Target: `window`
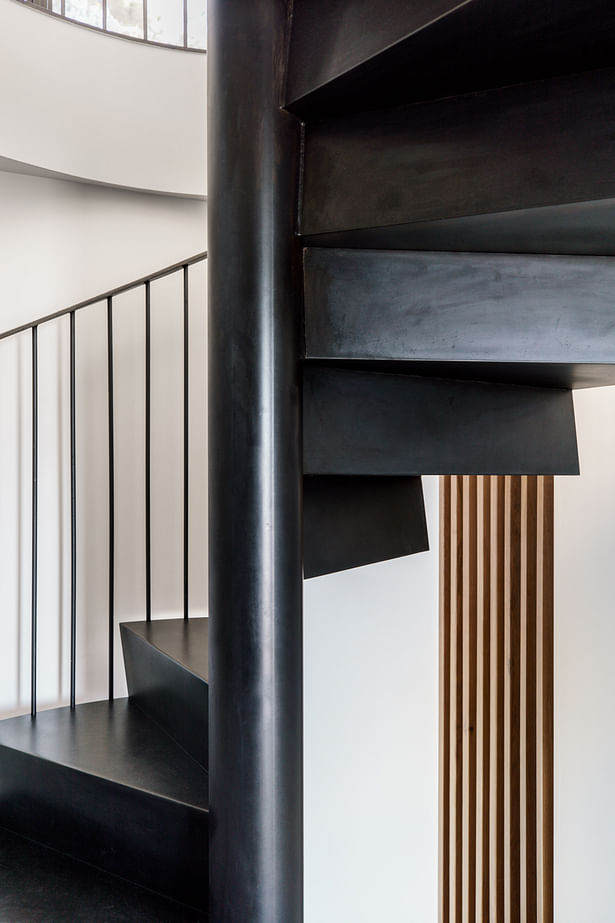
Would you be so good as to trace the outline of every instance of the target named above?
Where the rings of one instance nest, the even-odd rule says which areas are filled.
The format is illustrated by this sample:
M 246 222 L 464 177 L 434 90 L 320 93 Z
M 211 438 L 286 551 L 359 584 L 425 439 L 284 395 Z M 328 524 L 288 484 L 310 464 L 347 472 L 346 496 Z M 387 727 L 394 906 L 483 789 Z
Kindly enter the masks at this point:
M 187 44 L 189 48 L 206 49 L 207 45 L 207 9 L 206 0 L 187 0 Z
M 65 7 L 65 16 L 76 21 L 102 28 L 103 24 L 103 5 L 102 0 L 66 0 Z
M 107 0 L 107 30 L 121 34 L 138 38 L 144 38 L 143 25 L 143 15 L 144 11 L 143 0 Z
M 30 5 L 42 10 L 61 15 L 68 19 L 116 34 L 157 43 L 205 51 L 207 42 L 207 0 L 22 0 Z
M 148 0 L 147 9 L 147 38 L 151 41 L 167 44 L 184 46 L 183 0 Z

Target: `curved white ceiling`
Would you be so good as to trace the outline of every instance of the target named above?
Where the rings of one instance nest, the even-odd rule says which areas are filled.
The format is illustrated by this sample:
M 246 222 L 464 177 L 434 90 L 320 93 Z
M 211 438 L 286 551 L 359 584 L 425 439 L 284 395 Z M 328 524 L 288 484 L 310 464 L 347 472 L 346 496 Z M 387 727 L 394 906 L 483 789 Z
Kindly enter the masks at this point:
M 0 0 L 0 165 L 13 162 L 8 169 L 42 173 L 139 190 L 200 198 L 206 196 L 206 55 L 175 50 L 117 38 L 40 13 L 15 0 Z

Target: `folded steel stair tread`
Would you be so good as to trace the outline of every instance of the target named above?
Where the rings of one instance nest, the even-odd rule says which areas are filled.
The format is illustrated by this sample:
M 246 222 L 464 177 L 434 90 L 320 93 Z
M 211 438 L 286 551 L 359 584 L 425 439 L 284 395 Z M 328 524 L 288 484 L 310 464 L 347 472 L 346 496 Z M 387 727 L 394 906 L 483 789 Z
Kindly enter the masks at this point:
M 27 716 L 8 719 L 0 722 L 0 747 L 7 747 L 115 783 L 204 810 L 208 810 L 207 791 L 207 773 L 137 708 L 131 705 L 127 699 L 119 699 L 112 702 L 102 701 L 77 705 L 73 713 L 69 707 L 40 711 L 34 720 Z
M 123 623 L 123 629 L 132 631 L 161 652 L 175 661 L 181 666 L 203 680 L 208 681 L 208 618 L 191 618 L 187 620 L 174 618 L 170 619 Z
M 191 618 L 129 623 L 122 623 L 120 627 L 130 701 L 161 728 L 195 760 L 206 769 L 208 765 L 208 618 Z
M 61 708 L 39 712 L 35 720 L 27 716 L 0 721 L 0 826 L 126 880 L 193 907 L 204 908 L 207 900 L 208 772 L 173 741 L 171 737 L 126 699 L 80 704 L 75 709 Z

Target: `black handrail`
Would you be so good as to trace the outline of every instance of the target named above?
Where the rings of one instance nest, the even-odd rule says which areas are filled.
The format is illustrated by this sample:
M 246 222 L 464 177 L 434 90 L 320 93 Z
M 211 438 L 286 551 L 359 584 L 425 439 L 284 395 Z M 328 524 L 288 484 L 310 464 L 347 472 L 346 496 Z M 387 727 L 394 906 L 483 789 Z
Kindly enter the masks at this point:
M 71 544 L 70 645 L 70 706 L 74 709 L 76 700 L 77 567 L 77 492 L 76 423 L 76 312 L 84 308 L 106 302 L 107 318 L 108 471 L 109 475 L 108 650 L 108 699 L 114 699 L 115 567 L 115 454 L 113 313 L 115 297 L 141 287 L 145 289 L 145 496 L 146 621 L 152 620 L 151 521 L 151 282 L 182 271 L 183 283 L 183 416 L 184 420 L 183 461 L 183 617 L 189 618 L 189 322 L 189 267 L 205 260 L 208 256 L 206 251 L 144 277 L 1 333 L 0 340 L 31 330 L 32 368 L 31 418 L 32 422 L 31 597 L 31 716 L 37 716 L 38 591 L 38 327 L 69 315 L 70 353 L 70 498 Z
M 114 297 L 145 285 L 146 281 L 153 282 L 181 270 L 185 267 L 204 261 L 207 257 L 207 250 L 158 271 L 142 277 L 132 282 L 122 285 L 81 302 L 69 306 L 0 333 L 0 340 L 7 338 L 16 334 L 33 328 L 89 306 L 106 301 L 110 297 Z

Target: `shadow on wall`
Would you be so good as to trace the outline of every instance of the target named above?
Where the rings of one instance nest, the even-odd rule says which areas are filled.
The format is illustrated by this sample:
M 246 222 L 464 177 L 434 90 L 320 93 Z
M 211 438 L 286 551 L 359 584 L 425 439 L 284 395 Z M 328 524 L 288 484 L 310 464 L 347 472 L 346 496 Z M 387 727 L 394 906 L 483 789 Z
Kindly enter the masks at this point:
M 106 304 L 101 302 L 76 314 L 77 474 L 77 701 L 96 700 L 107 696 L 108 652 L 108 552 L 109 528 Z M 68 703 L 70 678 L 70 469 L 69 318 L 65 318 L 39 328 L 38 675 L 39 708 Z M 0 578 L 4 589 L 0 667 L 0 717 L 27 712 L 30 706 L 31 532 L 31 333 L 0 341 Z M 183 284 L 181 272 L 151 284 L 152 360 L 152 461 L 152 598 L 153 618 L 183 615 Z M 145 618 L 145 405 L 144 288 L 114 299 L 115 507 L 115 695 L 126 694 L 117 623 Z M 192 615 L 205 615 L 207 595 L 206 372 L 206 263 L 189 269 L 190 319 L 190 499 L 189 522 L 190 607 Z

